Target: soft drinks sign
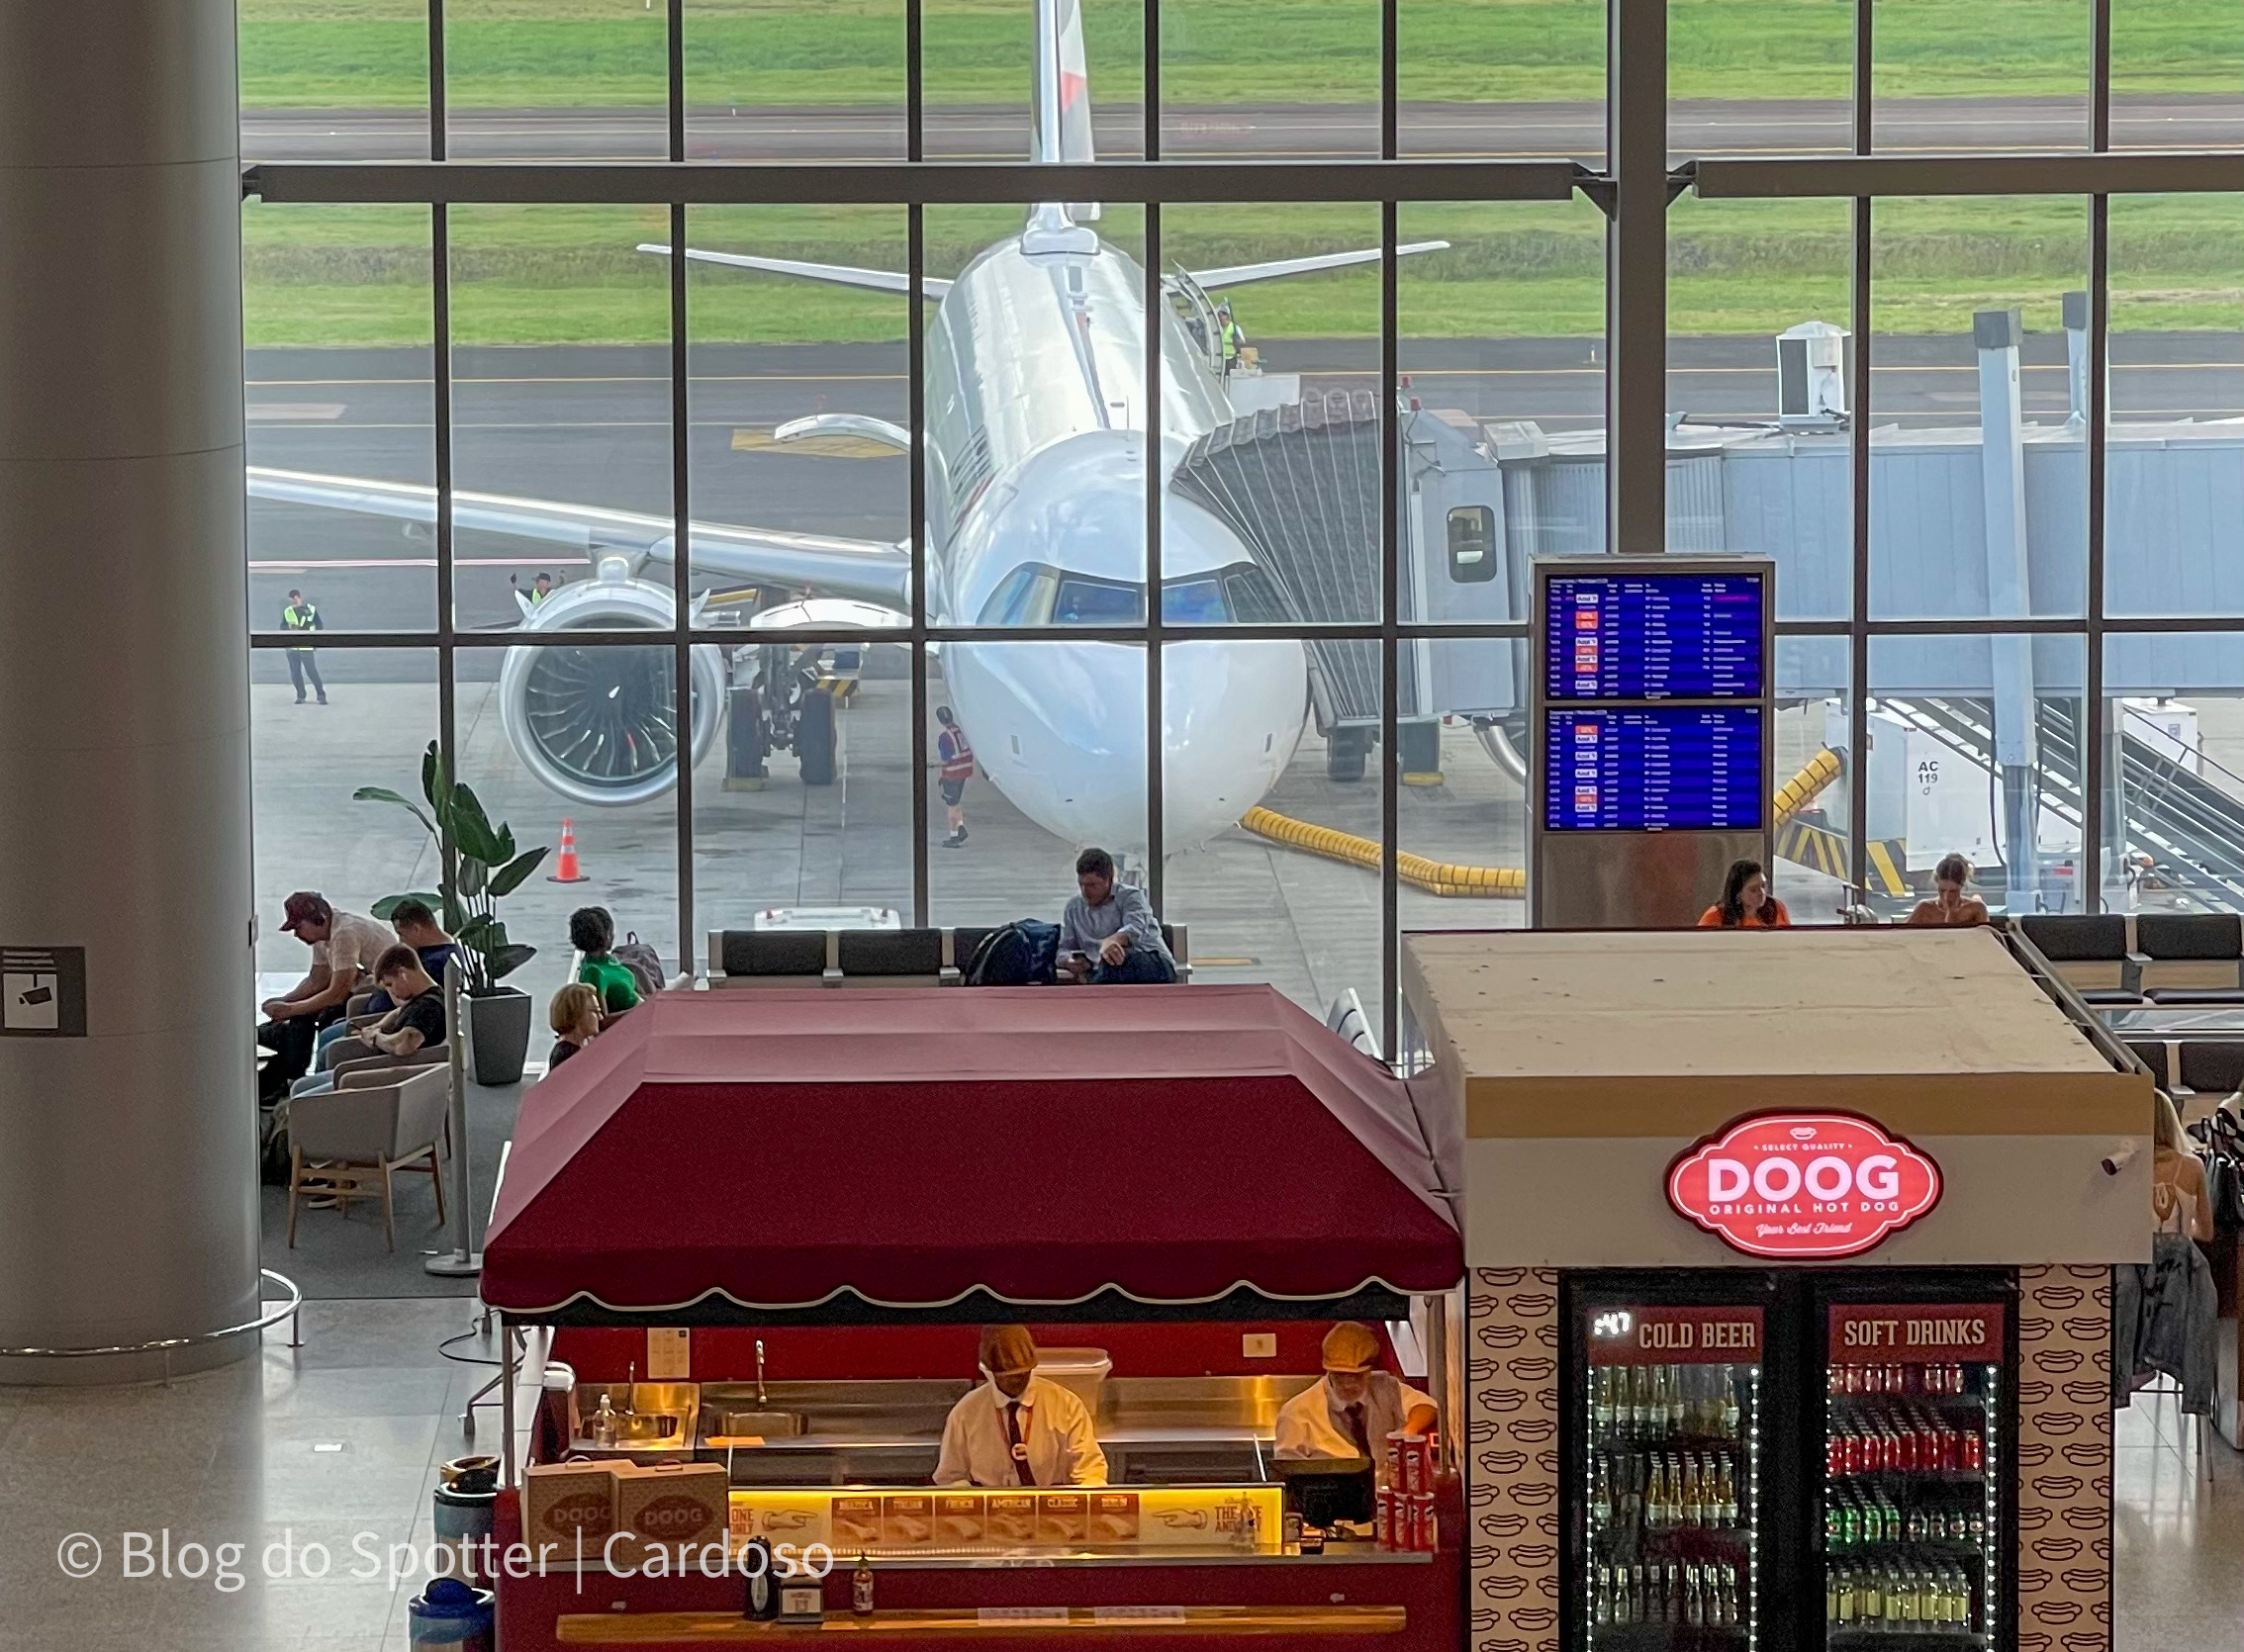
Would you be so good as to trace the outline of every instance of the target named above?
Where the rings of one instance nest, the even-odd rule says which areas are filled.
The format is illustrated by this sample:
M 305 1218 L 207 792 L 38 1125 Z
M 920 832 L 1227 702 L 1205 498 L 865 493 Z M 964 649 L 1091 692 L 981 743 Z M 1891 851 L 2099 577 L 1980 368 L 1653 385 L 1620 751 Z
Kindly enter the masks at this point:
M 1829 1258 L 1865 1252 L 1934 1208 L 1942 1194 L 1942 1173 L 1931 1158 L 1864 1117 L 1833 1113 L 1768 1113 L 1739 1119 L 1678 1157 L 1667 1172 L 1667 1199 L 1678 1213 L 1745 1254 L 1774 1258 Z

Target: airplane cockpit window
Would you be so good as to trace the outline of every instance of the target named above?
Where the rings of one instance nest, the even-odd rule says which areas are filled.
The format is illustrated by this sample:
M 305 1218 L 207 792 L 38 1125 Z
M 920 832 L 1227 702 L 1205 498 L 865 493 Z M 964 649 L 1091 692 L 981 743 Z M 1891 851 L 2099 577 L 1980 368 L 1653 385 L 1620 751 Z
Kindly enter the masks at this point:
M 979 623 L 988 626 L 1125 626 L 1142 624 L 1146 614 L 1144 586 L 1070 574 L 1047 565 L 1023 564 L 1003 580 L 983 606 Z M 1259 624 L 1284 622 L 1288 617 L 1282 597 L 1262 569 L 1244 563 L 1165 584 L 1163 594 L 1164 622 L 1173 625 Z

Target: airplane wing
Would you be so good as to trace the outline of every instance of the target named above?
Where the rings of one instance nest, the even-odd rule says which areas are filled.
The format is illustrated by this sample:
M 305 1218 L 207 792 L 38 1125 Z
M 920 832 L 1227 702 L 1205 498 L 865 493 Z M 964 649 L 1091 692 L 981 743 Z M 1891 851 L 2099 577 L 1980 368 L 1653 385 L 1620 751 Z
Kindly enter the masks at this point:
M 904 294 L 910 291 L 908 272 L 893 272 L 847 266 L 689 248 L 684 253 L 688 259 L 803 278 L 871 290 Z M 923 276 L 920 289 L 926 302 L 939 302 L 952 286 L 950 280 Z M 636 251 L 668 257 L 672 249 L 665 243 L 640 243 Z
M 1202 289 L 1214 289 L 1275 279 L 1308 272 L 1376 263 L 1383 256 L 1380 248 L 1365 249 L 1277 260 L 1192 272 L 1193 278 Z M 1445 239 L 1397 245 L 1398 257 L 1446 249 L 1451 244 Z
M 909 554 L 898 544 L 697 521 L 690 525 L 690 564 L 695 574 L 818 593 L 909 609 Z M 454 527 L 503 533 L 555 545 L 597 563 L 607 555 L 669 565 L 675 553 L 674 522 L 668 517 L 554 502 L 455 491 L 451 497 Z M 251 467 L 246 472 L 248 497 L 375 515 L 433 528 L 436 518 L 435 490 L 430 487 Z

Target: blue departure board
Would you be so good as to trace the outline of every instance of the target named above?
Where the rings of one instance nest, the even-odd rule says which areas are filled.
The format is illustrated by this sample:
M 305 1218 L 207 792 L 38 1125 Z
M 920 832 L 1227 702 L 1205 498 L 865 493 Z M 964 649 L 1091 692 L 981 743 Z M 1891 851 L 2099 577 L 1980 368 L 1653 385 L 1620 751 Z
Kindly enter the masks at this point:
M 1649 706 L 1630 708 L 1582 708 L 1545 710 L 1543 825 L 1549 831 L 1760 830 L 1766 806 L 1763 774 L 1763 714 L 1760 706 Z
M 1763 629 L 1766 584 L 1757 572 L 1703 572 L 1555 575 L 1545 581 L 1545 701 L 1699 699 L 1757 699 L 1763 694 Z

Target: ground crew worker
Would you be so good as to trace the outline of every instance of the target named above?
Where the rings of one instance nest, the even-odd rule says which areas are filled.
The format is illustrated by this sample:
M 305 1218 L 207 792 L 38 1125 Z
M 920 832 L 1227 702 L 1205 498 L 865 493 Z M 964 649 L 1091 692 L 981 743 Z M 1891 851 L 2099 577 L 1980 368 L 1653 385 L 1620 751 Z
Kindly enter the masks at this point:
M 309 646 L 291 646 L 286 652 L 297 704 L 305 704 L 307 677 L 317 692 L 319 704 L 326 705 L 328 701 L 313 648 Z M 290 590 L 282 614 L 282 623 L 286 629 L 308 633 L 324 628 L 324 622 L 315 604 L 305 599 L 300 590 Z
M 974 754 L 967 736 L 949 706 L 939 706 L 935 713 L 942 730 L 938 738 L 938 755 L 941 765 L 940 787 L 950 833 L 943 841 L 943 847 L 963 847 L 969 835 L 963 816 L 963 795 L 966 784 L 976 774 Z
M 1235 321 L 1230 307 L 1227 301 L 1220 306 L 1218 313 L 1222 370 L 1227 377 L 1238 366 L 1245 339 L 1244 331 Z
M 520 589 L 517 578 L 510 573 L 509 579 L 516 601 L 525 619 L 533 618 L 535 614 L 553 595 L 553 582 L 549 573 L 541 571 L 535 577 L 531 590 L 525 593 Z

